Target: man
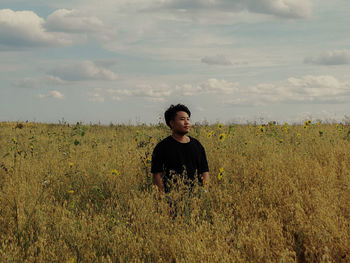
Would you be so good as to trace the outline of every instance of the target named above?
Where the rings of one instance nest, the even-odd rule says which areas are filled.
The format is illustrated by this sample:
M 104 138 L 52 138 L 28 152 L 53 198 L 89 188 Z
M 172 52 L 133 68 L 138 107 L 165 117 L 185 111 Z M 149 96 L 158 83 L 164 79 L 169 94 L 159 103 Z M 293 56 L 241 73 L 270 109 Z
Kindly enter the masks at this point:
M 191 126 L 190 121 L 191 114 L 188 108 L 185 105 L 179 104 L 175 106 L 171 105 L 165 112 L 165 121 L 172 131 L 172 134 L 157 144 L 153 151 L 152 158 L 151 171 L 153 175 L 153 183 L 158 186 L 159 191 L 167 193 L 171 191 L 172 182 L 176 181 L 176 176 L 186 175 L 186 179 L 192 187 L 194 182 L 197 178 L 200 184 L 207 185 L 209 181 L 209 170 L 206 156 L 204 148 L 198 140 L 190 136 L 185 135 L 189 132 Z

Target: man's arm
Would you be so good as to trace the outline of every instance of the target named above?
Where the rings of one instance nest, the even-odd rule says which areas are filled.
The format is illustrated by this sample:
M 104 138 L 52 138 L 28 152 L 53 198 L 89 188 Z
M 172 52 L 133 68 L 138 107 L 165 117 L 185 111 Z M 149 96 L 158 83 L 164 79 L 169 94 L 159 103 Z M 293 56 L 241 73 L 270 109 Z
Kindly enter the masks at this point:
M 204 172 L 200 175 L 202 176 L 203 186 L 207 186 L 209 183 L 209 181 L 210 177 L 209 172 Z
M 164 192 L 164 186 L 162 178 L 162 172 L 157 172 L 159 173 L 153 173 L 153 184 L 157 185 L 159 192 Z

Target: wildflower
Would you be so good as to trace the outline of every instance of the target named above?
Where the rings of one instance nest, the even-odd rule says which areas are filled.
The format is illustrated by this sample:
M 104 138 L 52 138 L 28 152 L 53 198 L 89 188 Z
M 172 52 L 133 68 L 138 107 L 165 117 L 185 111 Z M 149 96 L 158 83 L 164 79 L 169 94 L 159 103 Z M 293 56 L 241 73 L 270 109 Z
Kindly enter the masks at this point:
M 149 167 L 151 164 L 151 159 L 152 158 L 148 157 L 144 160 L 145 166 Z
M 29 126 L 32 127 L 33 125 L 32 121 L 31 123 L 30 121 Z
M 209 138 L 211 138 L 213 136 L 214 132 L 212 131 L 210 131 L 207 136 Z
M 16 138 L 12 138 L 13 143 L 17 144 L 17 142 Z
M 301 136 L 301 134 L 299 133 L 297 133 L 297 137 L 300 138 Z
M 221 133 L 218 137 L 219 142 L 220 141 L 224 141 L 226 138 L 226 134 L 225 133 Z
M 120 174 L 120 173 L 117 169 L 113 169 L 112 171 L 111 169 L 111 174 L 114 176 L 119 176 Z
M 321 126 L 319 125 L 321 124 L 319 120 L 317 123 L 317 126 Z
M 305 131 L 308 127 L 308 125 L 304 125 L 304 126 Z
M 261 125 L 260 125 L 258 129 L 259 129 L 259 132 L 264 133 L 265 131 L 265 127 Z
M 217 126 L 220 130 L 222 128 L 222 124 L 220 123 L 219 122 Z
M 34 148 L 34 146 L 32 145 L 30 145 L 30 149 L 33 150 Z
M 218 179 L 221 180 L 224 174 L 224 168 L 220 168 L 219 171 L 218 175 Z
M 311 124 L 311 120 L 308 120 L 307 123 L 309 126 Z
M 252 127 L 252 124 L 249 124 L 249 129 L 253 128 Z
M 288 133 L 288 128 L 286 126 L 284 129 L 285 134 L 286 133 Z
M 282 143 L 284 142 L 284 139 L 280 139 L 279 142 Z
M 74 257 L 70 258 L 68 261 L 67 259 L 67 263 L 75 263 L 76 261 Z
M 117 133 L 116 134 L 115 132 L 114 137 L 117 137 Z
M 283 125 L 286 127 L 288 126 L 288 123 L 286 122 L 285 121 Z
M 72 195 L 73 193 L 74 195 L 74 190 L 69 190 L 67 193 Z
M 74 164 L 73 162 L 69 162 L 69 167 L 72 168 Z
M 323 131 L 319 131 L 319 135 L 322 136 L 323 135 Z

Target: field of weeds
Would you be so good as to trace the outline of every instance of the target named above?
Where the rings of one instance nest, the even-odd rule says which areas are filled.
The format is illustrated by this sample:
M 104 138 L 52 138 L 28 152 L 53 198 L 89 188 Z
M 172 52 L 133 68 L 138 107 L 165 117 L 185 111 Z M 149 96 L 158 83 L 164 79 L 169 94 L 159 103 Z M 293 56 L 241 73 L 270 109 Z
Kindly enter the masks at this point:
M 137 126 L 115 125 L 105 126 L 76 124 L 0 123 L 0 262 L 275 262 L 350 262 L 350 127 L 339 124 L 322 124 L 309 121 L 302 125 L 227 125 L 193 126 L 189 135 L 198 139 L 206 149 L 211 179 L 208 193 L 197 187 L 191 195 L 181 189 L 166 196 L 160 195 L 152 182 L 150 171 L 151 155 L 156 143 L 170 134 L 170 130 L 164 125 L 141 125 Z M 176 214 L 168 204 L 170 198 L 176 203 Z

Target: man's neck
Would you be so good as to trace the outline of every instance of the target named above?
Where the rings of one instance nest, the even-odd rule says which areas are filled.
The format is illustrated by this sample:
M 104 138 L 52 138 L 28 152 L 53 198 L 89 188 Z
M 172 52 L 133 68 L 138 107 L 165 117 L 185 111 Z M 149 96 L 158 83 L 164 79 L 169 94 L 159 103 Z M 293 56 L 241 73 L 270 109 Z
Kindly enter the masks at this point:
M 173 138 L 179 142 L 184 143 L 188 143 L 190 140 L 190 138 L 184 134 L 178 134 L 173 132 L 172 135 Z

